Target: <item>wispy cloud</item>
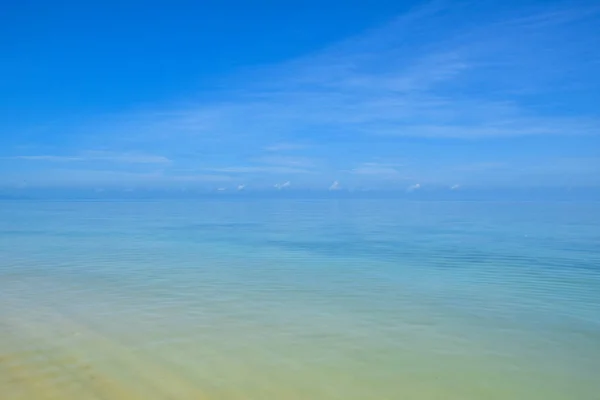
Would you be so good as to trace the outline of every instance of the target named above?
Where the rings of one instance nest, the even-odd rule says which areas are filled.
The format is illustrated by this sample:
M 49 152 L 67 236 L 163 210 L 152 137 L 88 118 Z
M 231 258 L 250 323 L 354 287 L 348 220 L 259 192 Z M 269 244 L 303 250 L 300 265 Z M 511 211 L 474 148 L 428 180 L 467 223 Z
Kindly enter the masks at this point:
M 277 189 L 282 189 L 291 187 L 291 182 L 289 181 L 285 181 L 287 182 L 279 183 L 278 183 L 273 186 Z
M 45 155 L 21 155 L 23 156 L 18 156 L 8 157 L 10 158 L 23 160 L 36 161 L 62 162 L 78 161 L 82 161 L 84 158 L 73 156 L 67 156 Z
M 233 177 L 223 174 L 183 174 L 175 175 L 166 173 L 162 171 L 144 172 L 136 172 L 117 170 L 89 169 L 82 168 L 74 169 L 54 168 L 46 170 L 44 174 L 28 172 L 15 172 L 6 176 L 3 183 L 15 186 L 23 184 L 38 186 L 67 186 L 90 187 L 100 186 L 111 187 L 133 187 L 140 186 L 163 187 L 171 187 L 179 185 L 201 185 L 220 182 L 231 182 Z
M 485 156 L 463 162 L 432 148 L 422 151 L 426 159 L 411 166 L 381 162 L 360 163 L 364 160 L 377 160 L 377 153 L 386 152 L 390 159 L 406 157 L 405 144 L 417 142 L 488 143 L 477 150 L 495 151 L 493 140 L 513 140 L 600 135 L 600 114 L 589 105 L 599 100 L 600 82 L 596 74 L 600 64 L 599 8 L 546 1 L 534 6 L 490 8 L 488 2 L 433 2 L 393 19 L 389 24 L 358 35 L 308 55 L 224 77 L 227 89 L 186 99 L 178 103 L 156 104 L 146 109 L 98 119 L 76 129 L 80 132 L 70 155 L 25 155 L 13 157 L 23 160 L 53 162 L 147 164 L 163 168 L 168 179 L 183 181 L 211 177 L 240 180 L 254 186 L 259 176 L 265 185 L 291 178 L 297 187 L 304 184 L 303 177 L 314 177 L 324 189 L 336 177 L 348 184 L 370 180 L 398 184 L 403 190 L 409 182 L 443 181 L 444 187 L 471 179 L 514 179 L 515 166 L 485 166 Z M 190 170 L 188 179 L 173 169 L 182 164 Z M 77 147 L 112 149 L 105 152 L 87 152 Z M 546 174 L 556 174 L 558 170 L 545 167 Z M 289 187 L 286 181 L 275 187 Z M 409 190 L 421 188 L 413 184 Z
M 512 13 L 479 14 L 482 10 L 474 3 L 444 7 L 428 5 L 398 18 L 388 25 L 306 57 L 254 71 L 246 77 L 234 80 L 236 85 L 226 96 L 228 100 L 183 107 L 177 110 L 152 112 L 127 121 L 138 121 L 139 126 L 124 125 L 129 132 L 134 131 L 145 137 L 148 132 L 160 135 L 187 134 L 204 141 L 209 137 L 235 138 L 243 144 L 248 139 L 265 141 L 282 140 L 276 144 L 266 144 L 261 147 L 268 151 L 282 151 L 302 148 L 289 139 L 312 137 L 311 132 L 319 132 L 320 141 L 355 135 L 390 135 L 424 137 L 468 138 L 567 134 L 596 134 L 600 128 L 598 115 L 546 112 L 537 106 L 542 96 L 568 92 L 571 86 L 584 83 L 594 70 L 588 65 L 600 62 L 600 54 L 593 42 L 600 37 L 593 27 L 598 8 L 577 9 L 553 6 L 542 9 L 518 9 Z M 567 41 L 586 27 L 592 37 L 571 42 Z M 556 97 L 552 102 L 565 104 L 569 100 Z
M 84 152 L 79 155 L 74 156 L 52 155 L 27 155 L 15 156 L 11 158 L 17 159 L 33 161 L 64 162 L 78 162 L 101 161 L 114 163 L 143 164 L 167 164 L 172 161 L 166 157 L 140 153 L 118 153 L 99 151 L 90 151 L 88 152 Z
M 305 168 L 309 169 L 315 166 L 315 160 L 307 157 L 278 156 L 264 156 L 266 157 L 261 157 L 256 160 L 258 162 L 269 165 L 274 165 L 288 167 Z
M 315 165 L 314 160 L 306 157 L 299 157 L 275 155 L 270 155 L 259 157 L 253 160 L 252 165 L 244 165 L 220 167 L 209 167 L 204 169 L 209 171 L 230 173 L 239 174 L 307 174 L 312 172 Z
M 407 192 L 412 192 L 421 189 L 421 184 L 417 183 L 412 185 L 410 185 L 407 189 L 406 188 Z
M 176 182 L 222 182 L 231 181 L 234 179 L 230 176 L 226 175 L 204 174 L 195 174 L 191 175 L 177 175 L 163 176 L 165 179 L 165 181 Z
M 304 144 L 296 143 L 276 143 L 278 144 L 269 145 L 263 148 L 267 151 L 272 152 L 281 152 L 306 149 L 308 146 Z
M 399 170 L 400 164 L 381 163 L 373 162 L 369 162 L 367 163 L 363 163 L 359 166 L 351 170 L 352 174 L 374 176 L 387 177 L 400 176 L 401 174 Z
M 258 174 L 256 173 L 265 174 L 303 174 L 311 172 L 301 168 L 297 168 L 281 166 L 238 166 L 240 167 L 233 166 L 230 167 L 224 167 L 206 168 L 205 170 L 209 171 L 218 172 L 240 174 Z

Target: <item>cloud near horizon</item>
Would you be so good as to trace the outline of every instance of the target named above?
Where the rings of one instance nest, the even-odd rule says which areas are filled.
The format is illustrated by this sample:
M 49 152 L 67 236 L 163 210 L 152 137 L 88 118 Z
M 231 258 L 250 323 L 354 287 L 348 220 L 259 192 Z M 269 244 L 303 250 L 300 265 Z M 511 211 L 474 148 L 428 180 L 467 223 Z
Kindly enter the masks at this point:
M 155 155 L 139 153 L 116 153 L 101 151 L 87 151 L 75 156 L 69 155 L 22 155 L 10 157 L 14 159 L 34 161 L 61 162 L 82 162 L 99 161 L 111 163 L 140 164 L 167 164 L 172 161 L 166 157 Z

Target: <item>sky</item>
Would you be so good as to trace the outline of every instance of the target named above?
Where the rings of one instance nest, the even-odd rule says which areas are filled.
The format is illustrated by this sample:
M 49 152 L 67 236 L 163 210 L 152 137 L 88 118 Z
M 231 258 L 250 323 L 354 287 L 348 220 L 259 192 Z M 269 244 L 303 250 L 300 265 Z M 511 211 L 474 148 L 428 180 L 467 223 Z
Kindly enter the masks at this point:
M 547 188 L 600 188 L 600 3 L 593 1 L 439 1 L 275 0 L 139 1 L 43 1 L 7 0 L 0 7 L 0 189 L 51 188 L 206 190 L 392 190 L 411 192 L 434 188 L 438 190 Z

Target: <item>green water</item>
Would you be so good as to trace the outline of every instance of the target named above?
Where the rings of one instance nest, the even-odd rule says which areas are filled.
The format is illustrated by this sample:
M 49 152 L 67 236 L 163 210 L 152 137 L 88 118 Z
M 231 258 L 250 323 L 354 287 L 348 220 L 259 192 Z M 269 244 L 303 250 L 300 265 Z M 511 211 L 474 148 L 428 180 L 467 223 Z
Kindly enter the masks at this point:
M 391 200 L 263 201 L 237 201 L 95 202 L 3 202 L 0 211 L 0 399 L 8 399 L 419 399 L 599 399 L 600 357 L 600 203 L 508 203 L 396 202 Z

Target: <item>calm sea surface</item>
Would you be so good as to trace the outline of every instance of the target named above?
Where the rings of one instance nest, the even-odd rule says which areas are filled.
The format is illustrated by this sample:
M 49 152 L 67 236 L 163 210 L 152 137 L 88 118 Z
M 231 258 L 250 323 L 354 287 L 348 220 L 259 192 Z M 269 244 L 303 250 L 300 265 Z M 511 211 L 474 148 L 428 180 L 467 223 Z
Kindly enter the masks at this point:
M 390 200 L 235 200 L 211 201 L 0 202 L 0 400 L 165 399 L 253 399 L 260 400 L 381 399 L 507 400 L 600 399 L 600 203 L 411 202 Z

